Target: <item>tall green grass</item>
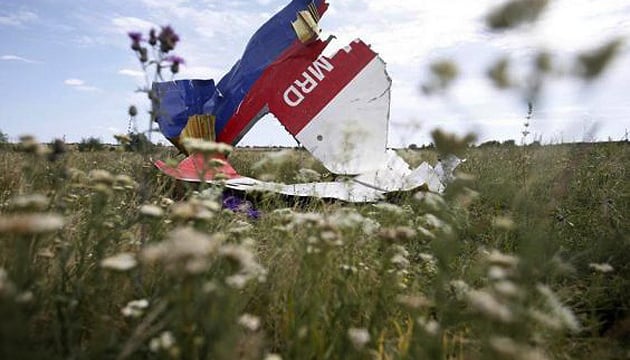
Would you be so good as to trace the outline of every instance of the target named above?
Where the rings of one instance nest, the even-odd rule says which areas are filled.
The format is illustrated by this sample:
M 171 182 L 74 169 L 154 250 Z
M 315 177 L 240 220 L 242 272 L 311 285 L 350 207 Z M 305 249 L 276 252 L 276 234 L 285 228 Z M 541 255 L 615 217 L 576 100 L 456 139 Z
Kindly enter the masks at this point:
M 313 200 L 296 204 L 273 195 L 258 194 L 256 204 L 264 215 L 258 220 L 220 209 L 220 189 L 199 193 L 197 187 L 179 184 L 157 173 L 141 156 L 119 152 L 67 153 L 54 163 L 39 155 L 0 149 L 0 357 L 4 359 L 33 358 L 192 358 L 377 359 L 626 358 L 629 350 L 630 326 L 628 311 L 630 295 L 628 217 L 630 187 L 627 174 L 630 152 L 627 142 L 535 147 L 495 147 L 467 150 L 456 180 L 442 196 L 422 193 L 398 195 L 387 203 L 354 205 Z M 333 178 L 305 152 L 268 153 L 238 150 L 229 159 L 242 174 L 288 182 L 299 181 L 320 173 L 323 179 Z M 411 164 L 437 159 L 429 150 L 400 152 Z

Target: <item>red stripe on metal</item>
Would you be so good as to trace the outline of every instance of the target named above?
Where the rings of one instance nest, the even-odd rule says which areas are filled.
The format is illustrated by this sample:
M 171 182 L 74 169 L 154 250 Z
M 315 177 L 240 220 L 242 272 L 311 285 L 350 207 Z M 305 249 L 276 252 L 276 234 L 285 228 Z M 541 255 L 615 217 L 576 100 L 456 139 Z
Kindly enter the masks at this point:
M 278 87 L 282 87 L 281 83 L 277 82 L 279 74 L 298 74 L 303 70 L 298 70 L 308 66 L 319 56 L 328 43 L 318 40 L 316 40 L 306 45 L 298 40 L 295 43 L 279 56 L 277 60 L 268 67 L 254 84 L 224 128 L 217 136 L 217 141 L 232 144 L 245 133 L 252 124 L 250 124 L 271 100 L 273 96 L 280 91 Z M 299 65 L 299 69 L 294 68 Z
M 279 71 L 273 80 L 276 85 L 274 93 L 269 102 L 269 109 L 287 129 L 291 134 L 295 136 L 341 92 L 377 55 L 364 43 L 360 41 L 351 43 L 350 48 L 340 50 L 332 58 L 322 57 L 318 64 L 332 65 L 332 71 L 324 70 L 319 73 L 320 80 L 313 72 L 313 63 L 312 59 L 295 58 L 287 59 L 285 65 L 286 71 Z M 287 98 L 293 102 L 287 102 Z
M 209 168 L 208 163 L 209 159 L 201 153 L 195 153 L 184 159 L 175 167 L 171 167 L 162 161 L 158 160 L 154 164 L 158 169 L 167 175 L 179 180 L 191 182 L 208 182 L 212 181 L 220 174 L 223 178 L 231 179 L 242 178 L 227 160 L 225 156 L 219 155 L 215 155 L 210 158 L 224 161 L 223 165 L 216 168 Z

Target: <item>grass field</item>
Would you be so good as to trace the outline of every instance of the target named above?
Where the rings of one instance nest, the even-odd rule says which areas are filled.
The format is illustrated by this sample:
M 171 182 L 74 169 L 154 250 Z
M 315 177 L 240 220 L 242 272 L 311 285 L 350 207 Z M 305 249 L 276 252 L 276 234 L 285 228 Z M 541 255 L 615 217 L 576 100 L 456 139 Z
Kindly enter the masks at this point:
M 55 161 L 33 154 L 0 149 L 0 359 L 121 359 L 125 358 L 186 359 L 630 359 L 630 175 L 630 147 L 627 142 L 533 147 L 508 146 L 467 149 L 456 180 L 443 196 L 422 193 L 400 194 L 386 203 L 354 205 L 313 200 L 299 205 L 273 195 L 255 195 L 255 206 L 263 213 L 259 220 L 221 209 L 220 188 L 207 188 L 203 196 L 194 188 L 161 176 L 141 155 L 116 151 L 68 152 Z M 280 181 L 299 181 L 317 172 L 330 179 L 319 163 L 300 150 L 272 153 L 236 150 L 230 160 L 242 174 Z M 401 154 L 413 165 L 438 158 L 435 152 L 403 150 Z

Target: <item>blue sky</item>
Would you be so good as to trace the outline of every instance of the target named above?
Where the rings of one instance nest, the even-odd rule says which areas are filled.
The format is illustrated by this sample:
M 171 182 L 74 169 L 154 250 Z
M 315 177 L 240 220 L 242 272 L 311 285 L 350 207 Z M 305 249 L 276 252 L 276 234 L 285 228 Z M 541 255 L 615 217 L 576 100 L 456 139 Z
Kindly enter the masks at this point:
M 137 61 L 129 48 L 126 32 L 171 24 L 182 38 L 175 52 L 187 60 L 178 78 L 220 78 L 239 57 L 250 35 L 277 10 L 286 4 L 286 0 L 227 1 L 211 0 L 135 0 L 5 0 L 0 3 L 0 85 L 4 90 L 0 98 L 0 129 L 14 139 L 23 134 L 32 134 L 44 141 L 63 136 L 70 142 L 93 135 L 109 142 L 114 134 L 126 132 L 128 106 L 135 103 L 141 110 L 140 127 L 145 128 L 147 103 L 144 97 L 134 91 L 142 82 Z M 327 51 L 332 52 L 358 37 L 371 44 L 388 64 L 388 71 L 393 81 L 390 146 L 429 143 L 429 132 L 436 127 L 460 133 L 474 130 L 482 141 L 493 139 L 519 139 L 527 105 L 515 91 L 495 91 L 485 76 L 486 69 L 499 56 L 510 56 L 516 65 L 515 77 L 526 77 L 524 69 L 538 48 L 553 48 L 556 62 L 567 71 L 573 68 L 574 54 L 593 48 L 607 40 L 630 35 L 630 3 L 626 0 L 552 0 L 548 10 L 537 24 L 504 34 L 493 34 L 484 27 L 483 15 L 501 1 L 487 0 L 418 1 L 358 0 L 330 0 L 331 7 L 322 21 L 323 37 L 333 33 L 337 38 Z M 558 76 L 548 84 L 541 103 L 537 105 L 530 130 L 545 142 L 619 139 L 630 129 L 630 46 L 626 40 L 619 56 L 601 78 L 590 84 L 567 76 Z M 427 65 L 438 59 L 451 59 L 460 64 L 462 75 L 446 96 L 423 96 L 418 88 L 427 78 Z M 241 144 L 288 145 L 295 143 L 272 116 L 264 118 L 243 140 Z

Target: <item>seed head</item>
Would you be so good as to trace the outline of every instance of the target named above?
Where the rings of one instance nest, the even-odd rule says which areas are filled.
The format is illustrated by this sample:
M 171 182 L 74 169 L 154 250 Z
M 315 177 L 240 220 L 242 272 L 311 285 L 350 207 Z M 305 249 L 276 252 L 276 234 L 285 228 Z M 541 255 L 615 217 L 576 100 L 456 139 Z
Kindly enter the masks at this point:
M 119 253 L 119 254 L 106 258 L 100 262 L 101 267 L 111 270 L 124 272 L 132 269 L 137 266 L 137 261 L 135 255 L 131 253 Z
M 258 330 L 260 328 L 261 322 L 259 317 L 249 314 L 244 314 L 240 316 L 238 320 L 238 324 L 248 330 L 254 332 Z
M 97 184 L 109 185 L 110 186 L 114 184 L 114 176 L 109 172 L 108 171 L 99 169 L 96 169 L 89 172 L 88 177 L 92 183 Z
M 148 300 L 144 299 L 135 300 L 128 302 L 126 306 L 122 310 L 121 308 L 121 312 L 125 317 L 138 318 L 144 314 L 144 310 L 148 308 L 149 304 Z
M 513 315 L 510 309 L 505 305 L 499 302 L 496 298 L 486 291 L 480 290 L 471 290 L 465 294 L 467 301 L 471 307 L 480 313 L 498 321 L 506 323 L 512 322 L 513 318 Z
M 595 263 L 591 263 L 590 262 L 589 267 L 595 271 L 603 273 L 607 273 L 615 271 L 614 270 L 614 269 L 610 264 L 606 263 L 601 264 Z
M 55 214 L 47 213 L 38 213 L 34 214 L 25 214 L 0 216 L 0 234 L 17 235 L 22 235 L 43 234 L 53 232 L 59 230 L 63 227 L 64 223 L 63 217 Z
M 23 210 L 31 210 L 40 211 L 44 210 L 48 207 L 49 203 L 49 199 L 45 196 L 41 194 L 31 194 L 29 195 L 21 195 L 14 198 L 10 201 L 9 206 L 14 209 Z
M 147 205 L 142 205 L 139 210 L 141 214 L 147 217 L 160 218 L 164 215 L 164 210 L 160 207 L 155 205 L 145 204 Z
M 355 349 L 360 350 L 370 341 L 370 335 L 367 329 L 363 328 L 348 328 L 347 335 L 350 341 L 355 348 Z

